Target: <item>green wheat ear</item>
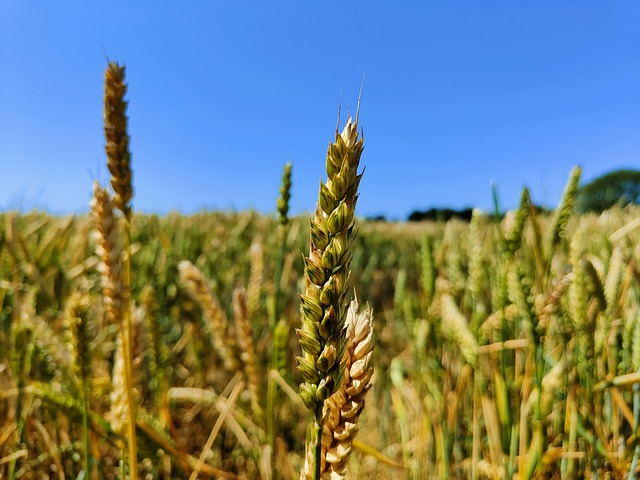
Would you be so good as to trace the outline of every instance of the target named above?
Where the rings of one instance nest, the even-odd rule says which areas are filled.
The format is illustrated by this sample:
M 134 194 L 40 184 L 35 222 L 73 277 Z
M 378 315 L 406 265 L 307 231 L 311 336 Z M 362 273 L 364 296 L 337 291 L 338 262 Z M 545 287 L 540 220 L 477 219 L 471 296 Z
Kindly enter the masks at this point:
M 329 145 L 326 160 L 327 182 L 321 182 L 315 216 L 310 222 L 310 254 L 304 258 L 305 270 L 305 291 L 301 298 L 303 322 L 297 332 L 303 355 L 297 358 L 299 372 L 304 380 L 300 387 L 300 396 L 304 404 L 314 415 L 313 438 L 312 443 L 314 451 L 314 478 L 320 478 L 322 428 L 326 420 L 323 415 L 324 401 L 335 393 L 342 383 L 343 373 L 342 358 L 347 346 L 345 324 L 347 313 L 346 294 L 355 235 L 355 211 L 358 188 L 362 174 L 358 174 L 359 161 L 363 150 L 363 139 L 358 136 L 358 122 L 349 117 L 342 132 L 336 132 L 335 141 Z
M 465 361 L 471 365 L 476 365 L 478 358 L 478 344 L 476 339 L 471 331 L 467 320 L 458 308 L 453 298 L 448 294 L 444 294 L 441 299 L 442 322 L 441 327 L 443 336 L 454 344 L 457 344 Z
M 527 218 L 529 217 L 531 205 L 530 195 L 528 190 L 526 187 L 522 189 L 519 206 L 513 215 L 513 217 L 505 232 L 505 236 L 506 249 L 512 257 L 520 247 L 522 242 L 522 238 Z
M 423 315 L 427 315 L 426 314 L 433 301 L 437 274 L 433 252 L 432 241 L 428 235 L 424 235 L 422 240 L 421 249 L 421 286 L 424 299 Z
M 291 182 L 292 166 L 291 162 L 288 162 L 283 169 L 282 182 L 280 188 L 280 196 L 277 200 L 277 208 L 279 216 L 279 221 L 281 225 L 286 225 L 289 221 L 288 212 L 289 212 L 291 192 Z

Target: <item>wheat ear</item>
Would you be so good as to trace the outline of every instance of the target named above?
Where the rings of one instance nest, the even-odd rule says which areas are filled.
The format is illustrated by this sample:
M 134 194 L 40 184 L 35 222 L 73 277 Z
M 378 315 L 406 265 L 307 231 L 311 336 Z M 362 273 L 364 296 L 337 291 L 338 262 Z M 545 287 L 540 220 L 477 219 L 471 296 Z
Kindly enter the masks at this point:
M 279 190 L 280 196 L 277 200 L 277 208 L 279 216 L 279 221 L 281 225 L 285 225 L 290 221 L 288 216 L 290 199 L 292 165 L 289 161 L 285 166 L 283 170 L 282 182 Z
M 125 72 L 125 67 L 119 65 L 115 62 L 110 62 L 105 73 L 104 118 L 104 128 L 106 140 L 105 148 L 108 160 L 107 166 L 112 176 L 111 184 L 115 193 L 114 202 L 117 208 L 123 212 L 128 222 L 131 218 L 131 200 L 133 195 L 132 180 L 132 172 L 130 166 L 129 137 L 127 131 L 127 120 L 126 111 L 128 102 L 124 100 L 127 87 L 124 82 Z
M 92 217 L 96 228 L 98 245 L 96 251 L 101 261 L 98 267 L 102 278 L 103 299 L 107 321 L 122 327 L 124 319 L 124 310 L 125 306 L 124 293 L 125 289 L 124 282 L 123 251 L 122 244 L 117 226 L 117 218 L 114 214 L 114 205 L 107 189 L 101 187 L 96 180 L 94 184 L 92 200 L 90 204 Z
M 76 291 L 71 297 L 69 301 L 66 318 L 71 334 L 71 341 L 68 346 L 74 362 L 74 370 L 80 381 L 82 409 L 83 443 L 86 478 L 91 478 L 91 458 L 89 416 L 89 406 L 91 395 L 91 384 L 92 358 L 90 349 L 89 314 L 91 310 L 90 300 L 85 292 Z
M 314 478 L 319 480 L 321 468 L 321 448 L 322 428 L 326 420 L 323 412 L 324 402 L 337 391 L 342 381 L 343 371 L 342 358 L 346 348 L 346 333 L 344 329 L 347 311 L 346 298 L 347 283 L 352 255 L 352 244 L 355 237 L 354 218 L 358 186 L 362 176 L 357 172 L 364 142 L 357 134 L 357 116 L 355 122 L 349 117 L 342 132 L 336 132 L 336 140 L 329 145 L 326 161 L 327 182 L 321 182 L 315 217 L 310 223 L 311 242 L 309 256 L 304 258 L 305 268 L 305 291 L 301 298 L 303 324 L 297 332 L 304 356 L 297 357 L 298 367 L 304 381 L 300 387 L 300 396 L 306 407 L 313 413 L 312 444 L 314 451 Z
M 118 435 L 125 436 L 127 429 L 127 421 L 129 414 L 129 408 L 126 391 L 123 387 L 126 382 L 126 370 L 124 352 L 123 332 L 119 330 L 116 342 L 114 356 L 114 363 L 112 373 L 112 382 L 113 388 L 110 393 L 110 410 L 108 415 L 112 429 Z
M 444 294 L 441 298 L 441 306 L 442 318 L 441 329 L 444 337 L 453 343 L 457 344 L 461 351 L 462 355 L 466 362 L 472 365 L 476 365 L 478 358 L 478 346 L 477 341 L 470 329 L 466 318 L 460 311 L 452 297 L 448 294 Z
M 353 448 L 352 444 L 359 430 L 358 420 L 365 404 L 365 396 L 371 386 L 371 380 L 373 373 L 372 357 L 374 344 L 373 334 L 372 311 L 368 308 L 359 313 L 357 300 L 353 300 L 348 309 L 346 322 L 347 338 L 347 346 L 343 360 L 345 370 L 342 384 L 336 393 L 327 399 L 324 407 L 326 419 L 323 429 L 321 474 L 322 478 L 342 479 L 346 473 L 346 468 Z M 306 463 L 301 478 L 305 479 L 312 478 L 313 451 L 309 448 L 305 459 Z
M 251 321 L 251 320 L 260 307 L 262 288 L 264 281 L 264 257 L 262 244 L 258 241 L 255 241 L 251 246 L 249 252 L 251 267 L 250 275 L 246 291 L 247 321 Z
M 263 418 L 263 412 L 259 402 L 258 392 L 260 384 L 258 379 L 256 355 L 254 345 L 247 301 L 247 295 L 246 290 L 242 287 L 237 287 L 233 293 L 233 307 L 235 328 L 240 350 L 240 355 L 248 381 L 248 388 L 250 396 L 251 407 L 256 417 L 260 423 Z
M 208 327 L 214 349 L 219 356 L 225 367 L 229 372 L 234 372 L 237 367 L 236 359 L 233 353 L 234 343 L 229 341 L 228 332 L 228 321 L 224 312 L 219 303 L 210 292 L 205 278 L 198 268 L 188 261 L 181 261 L 178 266 L 180 280 L 187 292 L 191 297 L 200 307 L 203 315 Z

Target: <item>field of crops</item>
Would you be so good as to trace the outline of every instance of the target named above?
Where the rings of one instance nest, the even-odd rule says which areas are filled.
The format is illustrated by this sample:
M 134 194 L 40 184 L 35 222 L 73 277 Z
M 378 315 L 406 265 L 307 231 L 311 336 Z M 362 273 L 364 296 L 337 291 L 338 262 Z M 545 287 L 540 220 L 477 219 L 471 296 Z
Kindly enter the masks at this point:
M 0 478 L 315 478 L 341 478 L 346 467 L 347 478 L 426 479 L 635 478 L 640 449 L 636 433 L 640 424 L 640 208 L 611 209 L 600 215 L 577 215 L 572 211 L 581 170 L 574 169 L 557 210 L 548 216 L 538 214 L 524 189 L 519 208 L 501 217 L 475 211 L 471 223 L 375 223 L 354 218 L 360 150 L 356 117 L 329 147 L 326 183 L 321 187 L 315 216 L 288 218 L 290 167 L 285 168 L 278 202 L 271 217 L 250 212 L 138 215 L 131 208 L 132 187 L 125 125 L 109 118 L 123 116 L 127 104 L 108 104 L 125 90 L 115 65 L 107 72 L 106 115 L 107 153 L 114 192 L 95 184 L 90 216 L 54 217 L 44 213 L 0 213 Z M 346 307 L 356 295 L 360 311 Z

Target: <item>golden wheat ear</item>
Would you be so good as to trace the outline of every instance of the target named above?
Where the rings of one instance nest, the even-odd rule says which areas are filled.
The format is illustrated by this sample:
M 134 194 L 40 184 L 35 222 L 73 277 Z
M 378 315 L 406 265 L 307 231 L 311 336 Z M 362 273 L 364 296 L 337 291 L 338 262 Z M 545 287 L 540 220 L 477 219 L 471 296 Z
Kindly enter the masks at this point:
M 105 148 L 108 160 L 107 165 L 112 176 L 111 184 L 115 193 L 114 202 L 116 207 L 123 212 L 128 222 L 131 220 L 131 202 L 133 194 L 132 172 L 130 166 L 129 137 L 127 130 L 128 119 L 126 115 L 127 103 L 124 98 L 127 87 L 124 81 L 125 77 L 125 67 L 115 62 L 110 62 L 105 73 L 104 116 L 104 128 L 106 140 Z
M 211 337 L 212 345 L 226 369 L 230 372 L 237 370 L 238 364 L 234 351 L 236 346 L 235 343 L 228 334 L 228 327 L 229 323 L 225 313 L 218 301 L 211 292 L 207 284 L 207 280 L 197 267 L 188 261 L 181 261 L 178 265 L 179 276 L 181 284 L 189 295 L 200 306 L 205 321 Z
M 96 229 L 97 244 L 96 252 L 101 261 L 99 267 L 102 278 L 103 302 L 108 323 L 117 325 L 122 329 L 125 315 L 125 285 L 123 259 L 123 248 L 117 223 L 118 219 L 114 214 L 114 204 L 107 190 L 95 182 L 91 204 L 91 213 Z
M 346 330 L 347 344 L 343 359 L 344 373 L 341 386 L 325 403 L 323 416 L 326 420 L 323 426 L 322 445 L 321 478 L 343 479 L 345 475 L 348 462 L 353 449 L 353 442 L 359 430 L 358 420 L 365 406 L 365 397 L 372 384 L 373 369 L 372 358 L 374 345 L 373 326 L 373 315 L 370 307 L 360 311 L 357 300 L 353 300 L 349 306 L 345 326 Z M 301 475 L 302 479 L 313 479 L 313 468 L 314 452 L 312 448 L 308 448 L 303 471 Z
M 249 393 L 251 403 L 251 407 L 258 421 L 261 422 L 264 416 L 260 402 L 260 397 L 259 393 L 260 383 L 258 373 L 258 358 L 255 351 L 246 290 L 242 287 L 237 287 L 233 293 L 233 307 L 235 330 L 237 338 L 241 361 L 248 381 L 247 386 Z

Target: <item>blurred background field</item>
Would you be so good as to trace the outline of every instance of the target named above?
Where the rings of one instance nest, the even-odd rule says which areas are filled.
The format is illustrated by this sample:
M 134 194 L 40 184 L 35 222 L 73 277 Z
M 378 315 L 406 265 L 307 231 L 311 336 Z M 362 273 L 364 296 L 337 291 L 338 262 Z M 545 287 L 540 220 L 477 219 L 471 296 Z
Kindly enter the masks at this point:
M 640 361 L 638 207 L 615 208 L 599 214 L 575 215 L 566 204 L 550 215 L 537 216 L 524 195 L 521 207 L 499 220 L 476 211 L 470 223 L 460 221 L 411 223 L 360 222 L 350 278 L 361 302 L 374 307 L 376 337 L 374 386 L 361 419 L 361 442 L 350 463 L 352 478 L 592 478 L 622 478 L 635 468 L 640 446 L 635 435 L 640 415 L 640 397 L 635 388 Z M 114 358 L 117 330 L 106 321 L 91 222 L 85 217 L 55 217 L 42 213 L 19 214 L 8 212 L 0 215 L 0 416 L 0 471 L 5 478 L 75 478 L 82 470 L 81 410 L 77 394 L 85 375 L 90 400 L 91 450 L 97 461 L 96 478 L 115 478 L 123 446 L 114 426 L 118 420 Z M 132 225 L 132 296 L 135 303 L 134 369 L 141 473 L 147 478 L 187 478 L 189 461 L 200 454 L 225 398 L 244 375 L 231 321 L 228 336 L 238 371 L 230 371 L 212 347 L 212 335 L 202 310 L 179 279 L 178 263 L 186 259 L 198 268 L 229 319 L 233 318 L 232 291 L 241 285 L 252 291 L 251 340 L 254 344 L 259 382 L 266 381 L 269 344 L 274 341 L 267 328 L 273 299 L 278 227 L 276 219 L 252 212 L 203 214 L 135 215 Z M 278 393 L 274 464 L 275 478 L 297 478 L 307 417 L 296 395 L 298 378 L 293 359 L 299 350 L 293 329 L 298 327 L 302 253 L 308 249 L 308 220 L 300 216 L 286 228 L 281 285 L 282 293 Z M 216 438 L 205 462 L 231 476 L 266 477 L 260 462 L 265 446 L 264 431 L 245 388 Z M 80 346 L 72 316 L 84 318 L 84 346 Z

